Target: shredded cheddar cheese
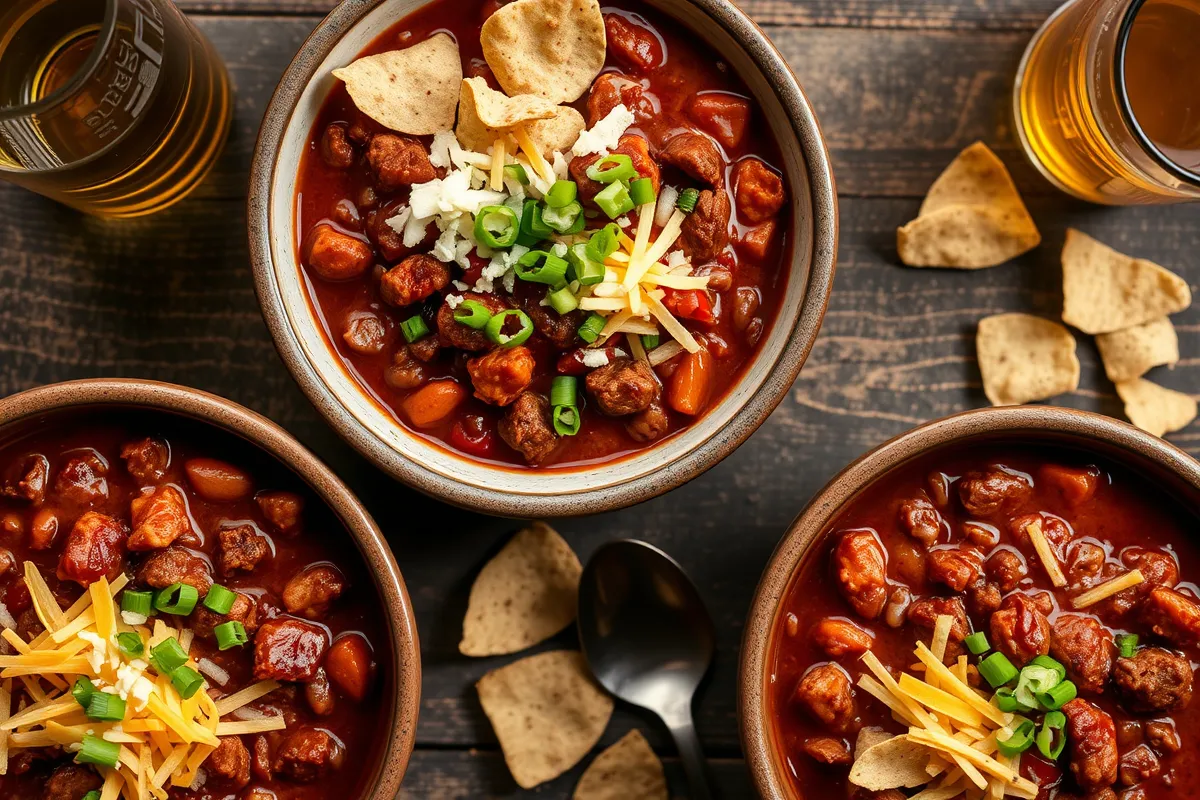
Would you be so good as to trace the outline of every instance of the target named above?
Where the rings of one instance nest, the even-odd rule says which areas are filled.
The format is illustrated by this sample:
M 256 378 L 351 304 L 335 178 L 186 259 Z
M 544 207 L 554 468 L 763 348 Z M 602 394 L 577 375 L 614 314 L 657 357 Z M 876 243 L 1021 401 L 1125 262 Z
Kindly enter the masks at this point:
M 1138 568 L 1112 579 L 1083 593 L 1072 600 L 1072 606 L 1076 609 L 1083 609 L 1095 604 L 1113 595 L 1144 582 L 1144 577 Z
M 1053 584 L 1057 589 L 1067 585 L 1067 581 L 1061 569 L 1050 545 L 1041 529 L 1040 523 L 1036 520 L 1026 525 L 1026 531 L 1029 536 L 1037 554 Z

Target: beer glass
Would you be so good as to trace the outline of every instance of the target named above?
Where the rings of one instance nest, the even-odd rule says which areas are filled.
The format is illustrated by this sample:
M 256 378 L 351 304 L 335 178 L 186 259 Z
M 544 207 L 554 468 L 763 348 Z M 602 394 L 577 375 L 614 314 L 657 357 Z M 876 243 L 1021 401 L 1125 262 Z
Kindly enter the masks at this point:
M 1069 194 L 1091 202 L 1116 205 L 1200 201 L 1200 0 L 1070 0 L 1050 17 L 1030 42 L 1018 70 L 1014 92 L 1015 127 L 1027 156 L 1048 180 Z
M 180 200 L 199 184 L 214 164 L 229 128 L 233 108 L 226 70 L 211 45 L 169 0 L 10 0 L 0 4 L 0 177 L 88 213 L 113 218 L 146 215 Z

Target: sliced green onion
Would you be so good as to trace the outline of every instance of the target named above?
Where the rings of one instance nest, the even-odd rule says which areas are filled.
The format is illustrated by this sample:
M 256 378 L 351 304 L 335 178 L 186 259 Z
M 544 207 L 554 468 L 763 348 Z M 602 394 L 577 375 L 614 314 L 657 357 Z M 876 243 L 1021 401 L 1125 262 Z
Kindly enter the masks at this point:
M 593 312 L 581 325 L 577 332 L 579 338 L 585 342 L 590 344 L 596 341 L 603 329 L 606 323 L 606 319 L 602 316 Z
M 92 694 L 85 714 L 90 720 L 114 722 L 124 720 L 127 703 L 118 695 L 97 691 Z
M 485 328 L 492 316 L 490 310 L 479 301 L 466 299 L 454 309 L 453 315 L 456 322 L 474 329 L 481 330 Z
M 487 247 L 494 249 L 507 248 L 515 244 L 520 233 L 520 222 L 515 211 L 505 205 L 492 205 L 482 208 L 475 218 L 474 229 L 475 239 Z
M 410 343 L 417 341 L 430 333 L 430 329 L 421 315 L 417 315 L 405 320 L 401 324 L 401 330 L 406 341 Z
M 997 746 L 1002 753 L 1007 756 L 1019 755 L 1033 745 L 1034 723 L 1026 719 L 1016 728 L 1010 737 L 1003 739 L 997 739 Z
M 547 208 L 543 210 L 542 217 L 545 224 L 558 233 L 567 234 L 582 230 L 581 219 L 586 223 L 586 219 L 583 215 L 583 207 L 579 202 L 574 201 L 560 208 Z
M 533 325 L 529 317 L 523 312 L 517 309 L 506 309 L 493 316 L 486 324 L 485 333 L 492 342 L 503 347 L 513 347 L 521 344 L 529 338 L 533 331 Z M 509 335 L 502 332 L 506 321 L 510 317 L 515 317 L 520 324 L 519 332 Z
M 652 350 L 658 347 L 660 343 L 660 337 L 657 333 L 652 335 L 642 335 L 641 338 L 643 348 L 648 351 Z
M 531 250 L 520 257 L 514 267 L 517 277 L 526 281 L 541 283 L 553 286 L 560 284 L 565 280 L 568 264 L 566 260 L 547 251 L 537 250 Z
M 116 766 L 119 756 L 120 744 L 113 742 L 109 742 L 97 736 L 90 734 L 85 734 L 82 739 L 81 746 L 74 759 L 76 763 L 85 764 L 94 764 L 111 768 Z
M 685 213 L 689 214 L 694 210 L 699 197 L 699 190 L 690 187 L 682 190 L 676 202 L 676 208 Z
M 555 376 L 552 381 L 549 397 L 551 406 L 575 406 L 577 401 L 577 379 L 572 376 Z
M 599 261 L 593 260 L 588 253 L 588 244 L 578 243 L 569 248 L 566 257 L 573 279 L 578 281 L 582 285 L 592 285 L 603 281 L 605 274 L 605 266 Z
M 170 675 L 171 682 L 178 691 L 183 699 L 188 699 L 195 695 L 204 683 L 203 677 L 196 671 L 186 666 L 179 666 Z
M 630 197 L 635 206 L 640 207 L 647 204 L 655 202 L 656 197 L 653 185 L 653 180 L 649 178 L 640 178 L 630 182 Z
M 529 185 L 529 178 L 524 166 L 519 163 L 509 164 L 504 166 L 504 171 L 507 176 L 522 185 Z
M 596 194 L 594 200 L 597 206 L 611 219 L 615 219 L 635 208 L 633 202 L 625 185 L 619 182 L 614 182 Z
M 81 800 L 100 800 L 101 794 L 99 790 L 92 790 L 82 796 Z
M 552 420 L 555 431 L 562 436 L 572 436 L 578 433 L 581 425 L 581 416 L 576 406 L 553 406 Z
M 74 682 L 71 692 L 74 699 L 86 710 L 92 696 L 97 690 L 90 680 L 81 676 Z
M 1018 676 L 1018 671 L 1003 653 L 996 652 L 981 661 L 978 665 L 979 672 L 992 688 L 998 688 L 1010 682 Z
M 561 208 L 567 206 L 576 200 L 577 194 L 577 185 L 574 181 L 566 180 L 557 180 L 551 187 L 544 199 L 547 206 L 552 209 Z
M 611 153 L 599 159 L 587 168 L 586 174 L 589 179 L 600 183 L 611 184 L 621 181 L 630 181 L 639 177 L 639 173 L 633 165 L 631 156 L 618 153 Z
M 226 614 L 232 609 L 233 605 L 237 598 L 237 594 L 223 586 L 214 583 L 211 587 L 202 604 L 208 609 L 218 614 Z
M 604 260 L 618 249 L 620 228 L 616 223 L 608 223 L 601 229 L 592 234 L 586 246 L 587 257 L 591 260 L 602 264 Z
M 1050 760 L 1057 760 L 1063 751 L 1066 743 L 1066 736 L 1064 732 L 1066 721 L 1065 715 L 1059 711 L 1051 711 L 1045 715 L 1036 737 L 1036 744 L 1040 753 Z
M 141 656 L 144 652 L 144 645 L 140 636 L 136 632 L 126 631 L 117 634 L 116 638 L 118 647 L 121 653 L 128 658 L 133 658 Z
M 1047 711 L 1055 711 L 1077 697 L 1077 686 L 1071 681 L 1067 680 L 1059 683 L 1048 690 L 1037 694 L 1036 699 Z
M 1033 707 L 1037 705 L 1037 695 L 1050 690 L 1061 682 L 1062 678 L 1054 668 L 1036 665 L 1031 663 L 1022 668 L 1019 674 L 1019 679 L 1015 691 L 1015 696 L 1020 703 Z
M 998 689 L 993 697 L 993 702 L 999 710 L 1006 713 L 1019 712 L 1026 712 L 1034 710 L 1034 708 L 1022 705 L 1016 698 L 1012 688 L 1004 686 Z
M 1138 634 L 1121 634 L 1116 637 L 1116 643 L 1119 650 L 1120 657 L 1125 658 L 1132 658 L 1136 651 L 1139 640 Z
M 198 590 L 193 585 L 182 583 L 175 583 L 156 593 L 153 606 L 160 612 L 176 615 L 183 616 L 190 614 L 195 607 L 199 598 Z
M 172 672 L 187 662 L 188 657 L 176 638 L 168 637 L 151 648 L 150 657 L 150 662 L 160 674 L 169 676 Z
M 985 632 L 977 632 L 968 636 L 964 639 L 964 643 L 969 651 L 976 656 L 986 652 L 990 647 Z
M 564 286 L 559 289 L 548 292 L 547 299 L 551 307 L 561 315 L 564 315 L 574 310 L 578 307 L 578 300 L 568 286 Z
M 214 626 L 213 631 L 219 650 L 225 650 L 246 644 L 249 640 L 248 635 L 242 623 L 236 620 L 233 620 Z
M 526 241 L 531 241 L 535 244 L 550 237 L 554 232 L 544 221 L 542 217 L 542 208 L 538 202 L 528 198 L 524 203 L 521 221 L 520 236 L 516 242 L 531 247 Z
M 126 590 L 122 593 L 121 602 L 121 610 L 147 617 L 153 615 L 153 596 L 152 592 L 146 591 L 136 591 Z
M 1027 668 L 1031 666 L 1046 668 L 1054 670 L 1058 675 L 1060 681 L 1066 678 L 1066 668 L 1062 663 L 1046 655 L 1039 655 L 1032 659 L 1027 666 Z

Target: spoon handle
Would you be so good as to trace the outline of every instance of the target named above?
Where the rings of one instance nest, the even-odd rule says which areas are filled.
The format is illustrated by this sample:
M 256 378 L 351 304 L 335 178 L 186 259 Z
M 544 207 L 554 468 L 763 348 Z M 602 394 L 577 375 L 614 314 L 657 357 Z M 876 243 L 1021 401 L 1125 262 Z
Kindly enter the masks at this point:
M 705 765 L 705 757 L 690 714 L 687 713 L 668 726 L 675 741 L 688 781 L 692 800 L 711 800 L 712 796 L 708 783 Z

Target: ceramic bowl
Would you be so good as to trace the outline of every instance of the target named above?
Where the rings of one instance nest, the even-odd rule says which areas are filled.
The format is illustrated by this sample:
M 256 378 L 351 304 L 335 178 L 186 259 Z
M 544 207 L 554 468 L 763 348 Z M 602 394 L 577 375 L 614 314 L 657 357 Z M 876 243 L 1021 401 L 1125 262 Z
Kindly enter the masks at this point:
M 524 517 L 594 513 L 642 501 L 678 486 L 721 460 L 739 446 L 786 396 L 816 338 L 832 284 L 837 238 L 836 196 L 828 155 L 811 105 L 781 55 L 758 28 L 728 0 L 650 0 L 650 5 L 683 22 L 718 52 L 745 81 L 781 146 L 792 197 L 792 257 L 786 294 L 778 318 L 740 382 L 691 427 L 655 446 L 597 468 L 531 470 L 493 465 L 464 457 L 410 433 L 358 386 L 326 340 L 309 301 L 297 261 L 294 222 L 297 168 L 316 114 L 335 83 L 330 71 L 351 61 L 378 34 L 423 4 L 420 0 L 351 0 L 341 3 L 313 32 L 285 73 L 264 117 L 254 157 L 248 201 L 249 238 L 258 299 L 280 354 L 307 396 L 343 438 L 391 476 L 444 501 L 494 515 Z
M 391 800 L 396 796 L 413 748 L 419 707 L 421 670 L 417 629 L 405 584 L 381 531 L 361 503 L 328 468 L 286 431 L 267 419 L 231 401 L 190 388 L 142 380 L 85 380 L 50 385 L 0 399 L 0 443 L 61 420 L 85 418 L 99 419 L 107 412 L 135 412 L 190 420 L 240 438 L 301 478 L 340 520 L 374 580 L 376 594 L 389 622 L 391 691 L 383 699 L 381 712 L 390 717 L 386 741 L 374 764 L 373 774 L 364 781 L 363 799 Z M 387 656 L 381 647 L 375 652 L 380 660 Z
M 786 774 L 782 752 L 775 739 L 775 725 L 769 716 L 768 703 L 777 615 L 808 552 L 849 503 L 887 474 L 909 462 L 935 451 L 996 442 L 1044 444 L 1073 449 L 1127 466 L 1193 506 L 1200 498 L 1200 463 L 1172 445 L 1126 423 L 1089 412 L 1045 406 L 1026 406 L 975 410 L 927 423 L 883 444 L 853 462 L 817 493 L 788 529 L 774 551 L 755 594 L 746 623 L 739 668 L 739 708 L 741 741 L 758 795 L 771 800 L 800 797 Z

